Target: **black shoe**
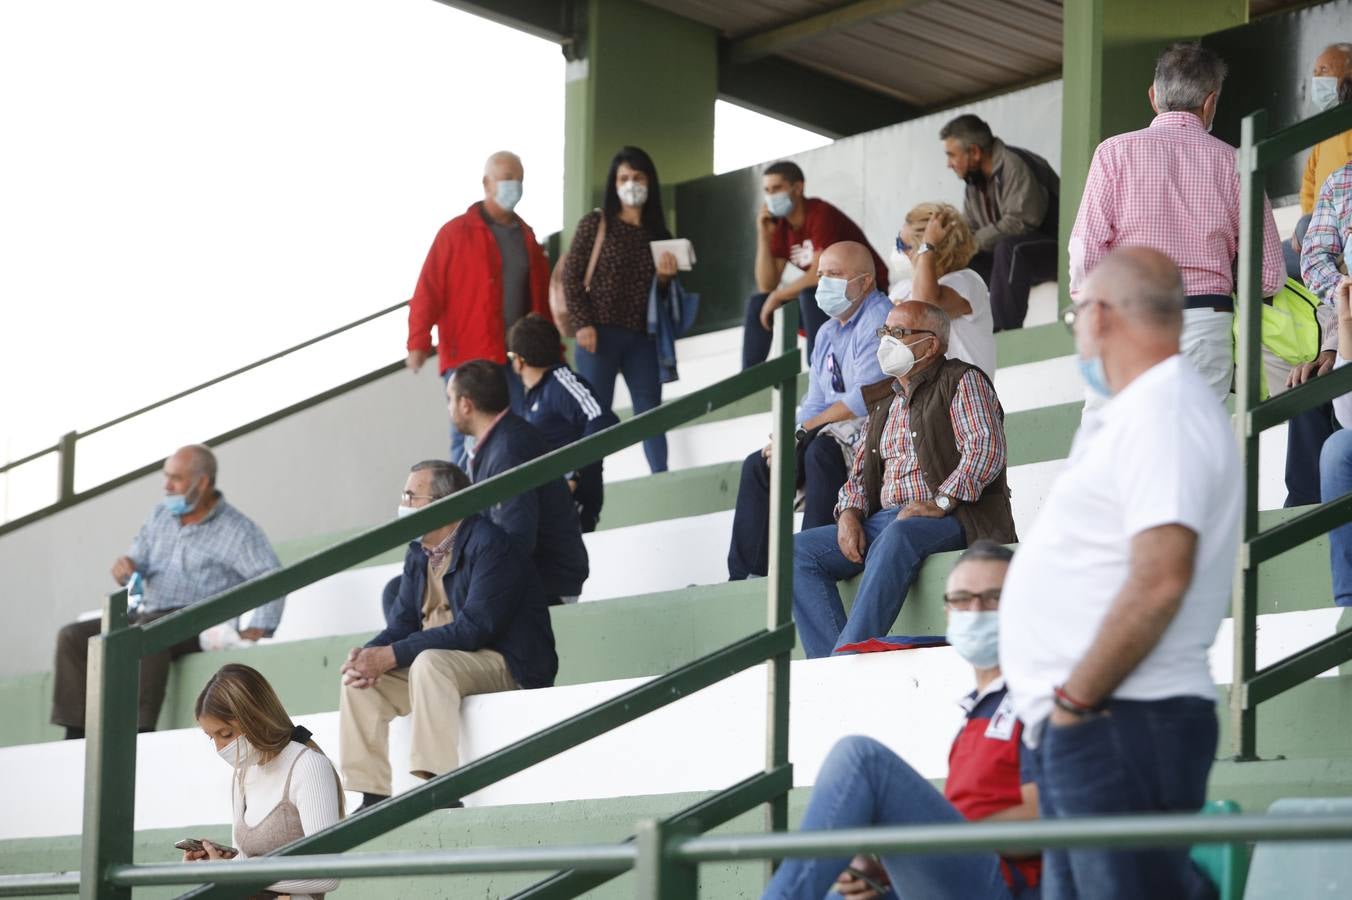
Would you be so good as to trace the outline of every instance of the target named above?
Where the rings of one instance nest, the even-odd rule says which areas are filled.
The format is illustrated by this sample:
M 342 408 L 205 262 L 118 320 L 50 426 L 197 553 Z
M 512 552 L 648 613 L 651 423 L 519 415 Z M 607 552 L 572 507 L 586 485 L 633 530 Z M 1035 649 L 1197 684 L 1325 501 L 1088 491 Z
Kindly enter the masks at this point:
M 65 739 L 68 740 L 85 739 L 85 729 L 80 727 L 75 727 L 67 726 L 65 729 Z
M 362 792 L 363 802 L 354 812 L 360 812 L 379 803 L 389 799 L 389 796 Z

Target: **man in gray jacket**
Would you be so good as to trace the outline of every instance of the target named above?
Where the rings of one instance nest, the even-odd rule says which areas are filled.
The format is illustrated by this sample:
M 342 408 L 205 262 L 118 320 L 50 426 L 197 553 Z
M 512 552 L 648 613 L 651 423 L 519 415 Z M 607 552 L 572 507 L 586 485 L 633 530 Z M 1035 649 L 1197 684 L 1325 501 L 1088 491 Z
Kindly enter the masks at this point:
M 966 182 L 964 214 L 981 250 L 970 264 L 988 283 L 995 331 L 1022 327 L 1027 311 L 1028 297 L 1033 285 L 1056 279 L 1059 179 L 1045 159 L 1025 149 L 1010 147 L 993 135 L 988 124 L 978 117 L 967 113 L 950 121 L 940 131 L 949 169 Z

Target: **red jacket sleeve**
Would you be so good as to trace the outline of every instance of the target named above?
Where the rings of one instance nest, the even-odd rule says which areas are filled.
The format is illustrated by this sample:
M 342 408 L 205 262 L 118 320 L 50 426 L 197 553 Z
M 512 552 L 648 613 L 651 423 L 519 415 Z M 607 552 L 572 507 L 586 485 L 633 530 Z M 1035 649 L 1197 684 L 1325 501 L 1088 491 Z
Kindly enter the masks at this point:
M 409 305 L 409 334 L 406 349 L 431 353 L 432 348 L 431 329 L 439 321 L 446 306 L 447 277 L 452 255 L 451 223 L 447 223 L 438 233 L 428 253 Z
M 547 256 L 535 237 L 533 231 L 527 228 L 531 306 L 532 311 L 553 322 L 553 317 L 549 302 L 549 288 L 551 269 Z

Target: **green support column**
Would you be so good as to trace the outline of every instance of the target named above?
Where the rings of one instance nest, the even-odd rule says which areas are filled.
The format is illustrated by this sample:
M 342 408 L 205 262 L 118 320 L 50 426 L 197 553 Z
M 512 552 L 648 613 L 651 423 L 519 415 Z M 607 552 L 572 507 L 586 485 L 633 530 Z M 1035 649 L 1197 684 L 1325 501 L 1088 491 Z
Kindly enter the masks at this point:
M 1146 92 L 1152 80 L 1155 60 L 1162 48 L 1175 41 L 1191 39 L 1248 22 L 1248 0 L 1077 0 L 1063 5 L 1063 112 L 1061 172 L 1060 246 L 1061 304 L 1069 303 L 1066 250 L 1094 150 L 1104 137 L 1148 126 L 1153 114 Z
M 566 91 L 564 227 L 565 247 L 580 216 L 600 204 L 609 162 L 615 151 L 626 144 L 641 147 L 652 156 L 664 186 L 713 173 L 714 108 L 718 75 L 717 32 L 713 29 L 634 0 L 586 0 L 577 5 L 586 22 L 574 23 L 584 38 L 579 44 L 580 57 L 568 63 Z M 663 200 L 670 221 L 675 204 L 669 190 Z

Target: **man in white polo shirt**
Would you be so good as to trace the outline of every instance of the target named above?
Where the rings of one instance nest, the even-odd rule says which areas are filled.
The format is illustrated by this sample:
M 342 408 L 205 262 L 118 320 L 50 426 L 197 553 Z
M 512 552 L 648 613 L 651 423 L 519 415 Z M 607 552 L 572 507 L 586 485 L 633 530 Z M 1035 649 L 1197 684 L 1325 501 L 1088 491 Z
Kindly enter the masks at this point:
M 1094 270 L 1067 320 L 1075 334 L 1082 373 L 1091 388 L 1111 398 L 1102 409 L 1085 417 L 1064 469 L 1008 571 L 1000 612 L 1000 660 L 1029 745 L 1038 748 L 1041 810 L 1044 818 L 1200 810 L 1218 738 L 1214 688 L 1207 653 L 1228 607 L 1244 490 L 1230 420 L 1199 373 L 1179 353 L 1185 293 L 1178 269 L 1159 251 L 1136 247 L 1115 250 Z M 1046 897 L 1118 898 L 1207 896 L 1212 889 L 1189 861 L 1186 848 L 1122 852 L 1093 849 L 1048 852 L 1045 856 Z

